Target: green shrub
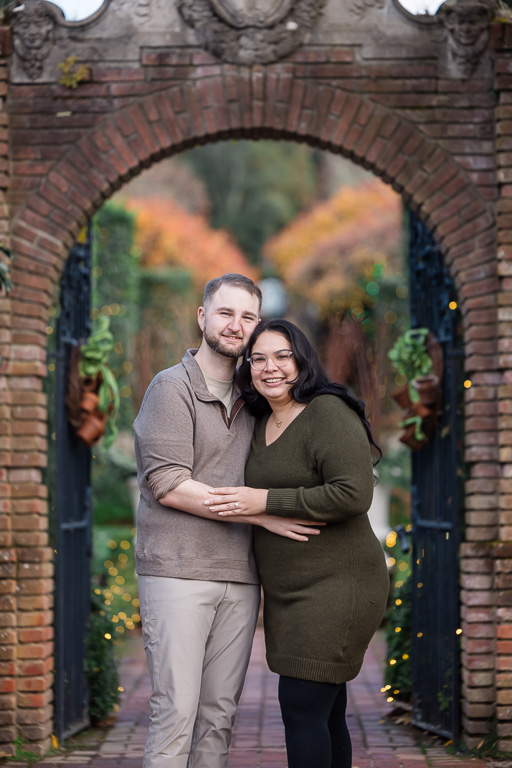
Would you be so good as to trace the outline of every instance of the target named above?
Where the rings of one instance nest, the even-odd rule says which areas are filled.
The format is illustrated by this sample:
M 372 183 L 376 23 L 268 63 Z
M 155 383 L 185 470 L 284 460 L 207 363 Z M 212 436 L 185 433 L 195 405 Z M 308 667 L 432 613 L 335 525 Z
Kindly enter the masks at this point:
M 95 525 L 93 541 L 93 570 L 95 586 L 100 589 L 102 597 L 110 613 L 110 631 L 112 635 L 118 638 L 140 625 L 138 587 L 135 572 L 134 541 L 135 529 L 130 527 L 122 526 L 110 526 L 106 527 Z
M 119 681 L 110 610 L 104 603 L 100 595 L 100 590 L 95 589 L 91 597 L 91 612 L 88 625 L 88 633 L 86 643 L 85 673 L 89 682 L 90 696 L 89 712 L 92 722 L 96 723 L 109 715 L 119 700 Z

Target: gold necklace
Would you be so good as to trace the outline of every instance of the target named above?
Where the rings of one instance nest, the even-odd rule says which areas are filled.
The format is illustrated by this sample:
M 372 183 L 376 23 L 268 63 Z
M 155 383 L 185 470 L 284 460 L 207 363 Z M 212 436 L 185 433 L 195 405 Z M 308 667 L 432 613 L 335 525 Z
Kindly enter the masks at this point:
M 290 413 L 294 406 L 294 403 L 292 402 L 290 410 L 289 410 L 283 418 L 279 421 L 276 420 L 278 419 L 274 419 L 276 427 L 279 428 L 280 428 L 283 423 L 288 415 Z

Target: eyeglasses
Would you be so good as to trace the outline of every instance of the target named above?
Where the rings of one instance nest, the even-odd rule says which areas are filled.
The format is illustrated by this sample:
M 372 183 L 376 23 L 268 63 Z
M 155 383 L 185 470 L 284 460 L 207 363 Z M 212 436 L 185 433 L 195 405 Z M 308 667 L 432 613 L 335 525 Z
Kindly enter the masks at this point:
M 256 370 L 262 370 L 266 367 L 268 360 L 272 360 L 276 366 L 280 368 L 285 366 L 293 355 L 292 350 L 281 350 L 271 355 L 255 354 L 248 358 L 250 365 Z

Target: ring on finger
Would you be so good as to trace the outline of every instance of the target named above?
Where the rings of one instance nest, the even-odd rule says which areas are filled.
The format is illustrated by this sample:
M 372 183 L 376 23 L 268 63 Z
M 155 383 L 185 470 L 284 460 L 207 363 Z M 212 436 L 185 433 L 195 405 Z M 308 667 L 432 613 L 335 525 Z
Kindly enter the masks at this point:
M 239 509 L 239 505 L 237 501 L 235 503 L 235 509 L 239 510 L 237 509 Z

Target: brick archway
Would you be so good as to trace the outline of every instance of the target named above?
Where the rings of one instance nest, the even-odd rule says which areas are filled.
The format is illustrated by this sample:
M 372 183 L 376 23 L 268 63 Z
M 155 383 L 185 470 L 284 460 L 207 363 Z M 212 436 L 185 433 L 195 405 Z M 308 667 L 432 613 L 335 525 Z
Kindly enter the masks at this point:
M 493 214 L 477 188 L 449 153 L 395 113 L 359 95 L 313 82 L 307 85 L 264 73 L 253 74 L 251 98 L 245 103 L 236 95 L 245 92 L 250 72 L 230 73 L 227 89 L 223 75 L 197 82 L 194 87 L 178 86 L 150 95 L 110 116 L 87 133 L 58 160 L 18 212 L 12 225 L 12 245 L 15 252 L 45 263 L 54 279 L 64 256 L 81 226 L 124 182 L 158 160 L 199 143 L 231 138 L 278 139 L 304 141 L 329 151 L 340 153 L 373 172 L 391 185 L 428 225 L 441 246 L 462 300 L 497 288 L 495 265 L 486 267 L 494 241 Z
M 467 458 L 473 467 L 467 498 L 469 540 L 463 553 L 471 562 L 463 582 L 464 620 L 483 622 L 486 633 L 493 632 L 494 613 L 482 587 L 492 564 L 489 544 L 478 542 L 490 532 L 481 521 L 495 501 L 498 466 L 496 388 L 501 382 L 496 345 L 497 309 L 488 299 L 499 294 L 493 208 L 473 179 L 449 151 L 395 109 L 313 77 L 299 80 L 292 63 L 271 67 L 248 69 L 215 65 L 215 72 L 132 99 L 129 104 L 110 113 L 61 149 L 51 166 L 34 163 L 30 186 L 12 220 L 11 243 L 16 259 L 12 269 L 16 287 L 10 299 L 12 352 L 7 369 L 6 386 L 12 388 L 11 407 L 14 438 L 9 462 L 14 536 L 3 540 L 12 574 L 9 593 L 14 596 L 17 582 L 24 584 L 21 601 L 4 599 L 4 612 L 10 612 L 11 646 L 21 644 L 21 655 L 3 673 L 10 691 L 18 690 L 19 698 L 11 703 L 12 720 L 29 739 L 44 747 L 52 727 L 50 699 L 52 658 L 51 635 L 51 553 L 45 537 L 46 512 L 40 468 L 44 465 L 45 403 L 40 384 L 45 371 L 41 324 L 54 297 L 66 255 L 81 226 L 124 182 L 160 159 L 202 142 L 236 138 L 300 140 L 343 155 L 368 168 L 393 187 L 425 221 L 439 242 L 458 289 L 467 334 L 466 367 L 475 385 L 468 395 Z M 494 685 L 487 672 L 477 672 L 484 654 L 482 643 L 468 634 L 464 663 L 468 674 L 467 720 L 485 733 L 485 714 L 480 701 L 487 702 Z M 17 431 L 16 420 L 35 419 L 38 432 Z M 12 743 L 15 730 L 6 728 L 0 742 Z

